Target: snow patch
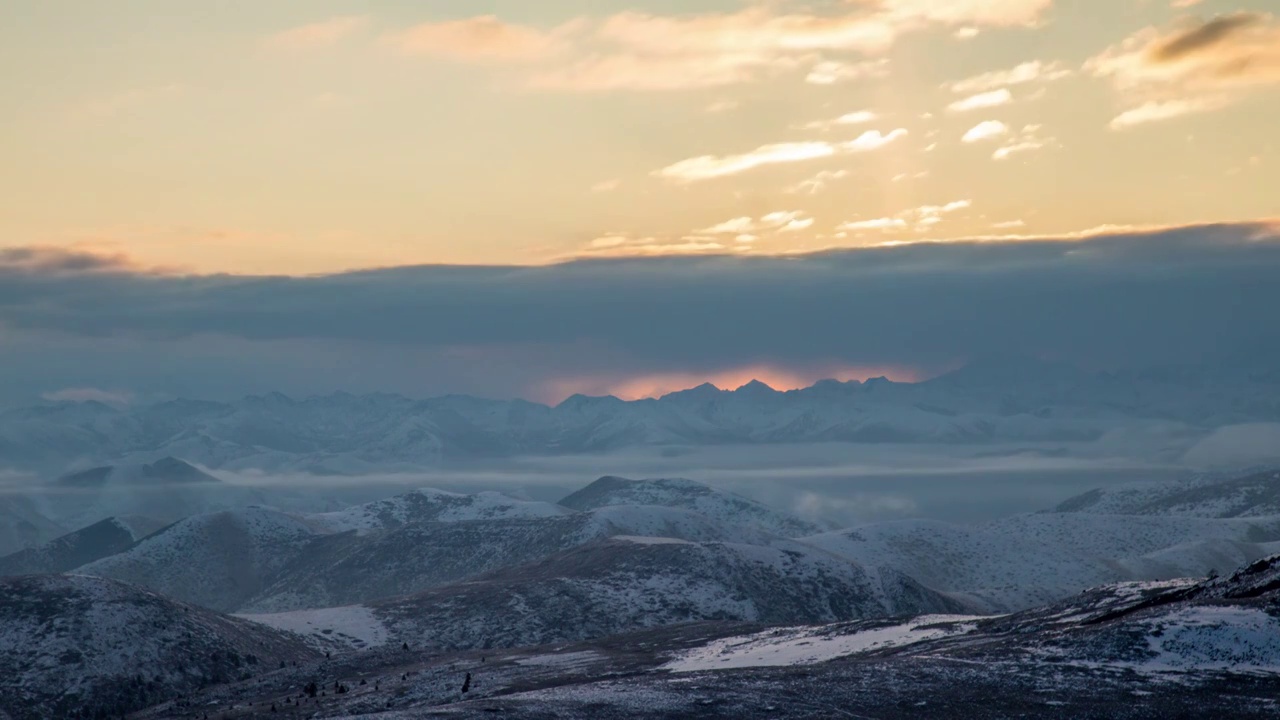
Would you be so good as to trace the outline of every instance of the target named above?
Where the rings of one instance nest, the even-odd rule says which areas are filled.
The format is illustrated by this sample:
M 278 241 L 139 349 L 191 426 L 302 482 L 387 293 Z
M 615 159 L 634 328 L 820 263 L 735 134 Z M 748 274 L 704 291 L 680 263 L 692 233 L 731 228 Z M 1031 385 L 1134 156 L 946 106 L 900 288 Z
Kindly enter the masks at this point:
M 868 629 L 845 634 L 835 626 L 778 629 L 751 635 L 725 638 L 685 653 L 660 668 L 674 672 L 692 672 L 712 670 L 819 664 L 840 657 L 912 644 L 971 632 L 975 627 L 972 623 L 983 618 L 975 616 L 932 615 L 919 617 L 901 624 Z

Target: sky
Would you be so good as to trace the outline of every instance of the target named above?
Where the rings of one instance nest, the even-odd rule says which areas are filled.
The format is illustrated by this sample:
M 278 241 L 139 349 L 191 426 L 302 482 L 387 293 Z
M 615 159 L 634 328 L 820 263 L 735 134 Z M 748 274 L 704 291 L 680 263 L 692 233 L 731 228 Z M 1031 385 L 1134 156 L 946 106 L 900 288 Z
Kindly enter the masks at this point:
M 642 397 L 708 380 L 732 387 L 756 376 L 783 388 L 826 377 L 922 379 L 988 352 L 1019 352 L 1105 367 L 1245 355 L 1275 349 L 1273 324 L 1263 312 L 1280 214 L 1280 18 L 1273 0 L 541 0 L 228 0 L 217 2 L 47 0 L 0 7 L 0 303 L 0 402 L 44 397 L 222 396 L 269 389 L 474 393 L 555 401 L 575 391 Z M 1055 297 L 1024 281 L 1039 275 L 1058 283 Z

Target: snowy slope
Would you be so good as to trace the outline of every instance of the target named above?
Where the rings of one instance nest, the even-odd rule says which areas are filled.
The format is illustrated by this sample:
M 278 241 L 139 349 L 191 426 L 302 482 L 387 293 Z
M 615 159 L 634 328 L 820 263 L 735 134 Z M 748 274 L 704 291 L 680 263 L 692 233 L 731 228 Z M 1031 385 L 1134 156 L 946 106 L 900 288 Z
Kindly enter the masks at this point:
M 368 604 L 382 622 L 390 641 L 441 649 L 511 647 L 601 637 L 631 630 L 709 619 L 770 623 L 827 622 L 900 614 L 964 611 L 967 607 L 900 576 L 871 578 L 854 564 L 800 543 L 781 541 L 773 547 L 725 543 L 657 542 L 626 537 L 591 543 L 530 564 L 403 598 Z M 331 627 L 326 620 L 330 610 L 309 611 L 304 618 L 318 631 L 346 632 L 352 613 L 351 608 L 334 609 Z M 282 628 L 299 628 L 299 616 L 291 614 L 252 616 L 254 620 Z
M 314 538 L 313 530 L 305 521 L 295 516 L 264 508 L 250 507 L 188 518 L 159 531 L 124 552 L 76 568 L 76 573 L 110 578 L 150 589 L 168 596 L 214 609 L 230 611 L 261 590 L 265 583 Z
M 1239 476 L 1213 476 L 1178 482 L 1132 484 L 1092 491 L 1066 501 L 1057 507 L 1057 511 L 1107 514 L 1158 515 L 1211 518 L 1280 516 L 1280 470 L 1271 469 Z
M 1214 519 L 1150 516 L 1117 516 L 1082 513 L 1041 513 L 1017 516 L 975 526 L 962 526 L 933 521 L 906 521 L 870 524 L 834 533 L 805 538 L 805 542 L 853 560 L 872 571 L 883 567 L 901 571 L 932 589 L 960 594 L 984 605 L 990 611 L 1016 610 L 1057 600 L 1088 587 L 1128 580 L 1157 580 L 1222 571 L 1270 554 L 1280 536 L 1280 518 Z
M 144 518 L 109 518 L 98 523 L 62 536 L 42 545 L 17 552 L 0 558 L 0 576 L 31 574 L 53 574 L 65 572 L 102 558 L 124 552 L 145 536 L 161 528 L 163 524 Z
M 623 535 L 699 541 L 735 541 L 767 544 L 779 538 L 749 528 L 721 524 L 686 510 L 657 507 L 611 507 L 580 514 L 550 504 L 538 509 L 558 509 L 557 514 L 503 517 L 445 522 L 417 522 L 382 533 L 335 536 L 314 542 L 279 572 L 271 584 L 239 608 L 247 612 L 271 612 L 352 604 L 416 592 L 535 561 L 601 538 Z
M 310 515 L 310 519 L 320 528 L 330 532 L 343 532 L 351 530 L 362 532 L 391 529 L 418 522 L 453 522 L 492 519 L 554 517 L 572 513 L 569 509 L 550 503 L 518 500 L 496 492 L 484 492 L 473 494 L 461 494 L 432 489 L 422 489 L 418 491 L 336 512 Z
M 114 581 L 80 576 L 49 576 L 0 579 L 0 714 L 18 720 L 79 717 L 116 716 L 210 684 L 235 680 L 276 668 L 282 662 L 307 661 L 316 655 L 296 638 L 265 627 L 176 602 Z
M 63 526 L 42 514 L 30 499 L 10 493 L 0 493 L 0 554 L 9 554 L 26 548 L 38 546 L 54 539 L 67 532 Z
M 584 488 L 562 499 L 559 504 L 578 510 L 587 510 L 620 505 L 642 505 L 671 507 L 688 509 L 713 520 L 725 523 L 750 525 L 771 533 L 787 537 L 796 537 L 821 532 L 823 528 L 752 500 L 690 480 L 674 479 L 633 480 L 616 477 L 603 477 Z

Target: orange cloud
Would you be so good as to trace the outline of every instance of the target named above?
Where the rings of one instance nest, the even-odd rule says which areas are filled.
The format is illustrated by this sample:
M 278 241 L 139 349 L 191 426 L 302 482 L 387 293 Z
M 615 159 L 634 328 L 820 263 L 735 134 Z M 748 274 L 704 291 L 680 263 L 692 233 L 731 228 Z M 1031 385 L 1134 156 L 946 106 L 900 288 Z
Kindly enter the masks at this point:
M 675 182 L 686 183 L 708 180 L 738 174 L 768 165 L 801 162 L 830 157 L 840 154 L 874 151 L 908 135 L 906 128 L 899 128 L 886 133 L 875 130 L 867 131 L 851 141 L 835 143 L 824 141 L 790 142 L 764 145 L 745 153 L 725 156 L 704 155 L 683 160 L 655 172 L 656 176 Z
M 272 48 L 297 51 L 331 46 L 352 35 L 368 24 L 368 18 L 364 16 L 339 16 L 289 29 L 278 33 L 268 38 L 267 43 Z
M 654 398 L 709 383 L 723 390 L 734 390 L 754 381 L 760 381 L 776 390 L 787 391 L 809 387 L 821 380 L 862 381 L 877 377 L 884 377 L 897 382 L 917 382 L 926 378 L 913 369 L 893 367 L 850 367 L 837 364 L 799 369 L 791 369 L 768 364 L 759 364 L 702 373 L 692 372 L 675 372 L 647 374 L 628 377 L 611 377 L 599 376 L 558 379 L 546 384 L 537 391 L 542 401 L 556 403 L 576 394 L 599 396 L 611 395 L 627 401 Z
M 567 39 L 582 25 L 575 21 L 551 30 L 507 23 L 490 14 L 454 21 L 423 23 L 383 37 L 383 42 L 404 54 L 431 56 L 458 61 L 486 63 L 517 62 L 547 58 L 563 50 Z
M 1110 79 L 1117 90 L 1132 100 L 1132 105 L 1111 122 L 1113 130 L 1226 107 L 1258 87 L 1280 84 L 1280 18 L 1264 13 L 1239 12 L 1220 16 L 1207 21 L 1185 20 L 1168 29 L 1146 28 L 1086 62 L 1085 68 L 1096 76 Z
M 517 62 L 558 60 L 530 68 L 528 82 L 532 88 L 564 91 L 663 90 L 719 86 L 750 81 L 800 67 L 813 68 L 806 80 L 819 84 L 884 74 L 884 61 L 849 62 L 845 55 L 879 56 L 888 51 L 902 34 L 939 26 L 1030 26 L 1038 24 L 1053 0 L 884 0 L 878 3 L 849 2 L 838 13 L 781 12 L 775 3 L 758 4 L 733 12 L 667 15 L 628 11 L 597 19 L 578 18 L 550 31 L 507 23 L 492 15 L 419 25 L 388 36 L 385 40 L 407 54 L 424 54 L 471 62 Z

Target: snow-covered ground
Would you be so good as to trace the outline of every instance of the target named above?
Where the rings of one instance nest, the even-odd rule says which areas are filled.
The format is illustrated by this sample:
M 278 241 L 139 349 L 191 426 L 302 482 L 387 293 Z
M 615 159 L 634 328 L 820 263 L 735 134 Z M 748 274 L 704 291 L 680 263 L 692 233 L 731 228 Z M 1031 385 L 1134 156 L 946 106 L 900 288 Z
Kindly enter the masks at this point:
M 964 634 L 974 629 L 973 621 L 983 618 L 975 616 L 925 615 L 897 624 L 854 630 L 844 626 L 785 628 L 750 635 L 720 639 L 705 646 L 684 652 L 660 668 L 674 672 L 691 672 L 758 667 L 810 665 L 856 654 L 910 645 L 923 641 Z
M 386 644 L 389 638 L 386 628 L 370 608 L 362 605 L 316 610 L 306 610 L 265 615 L 243 614 L 236 617 L 280 630 L 299 635 L 319 649 L 327 649 L 336 645 L 344 645 L 350 649 L 360 649 L 380 646 Z

